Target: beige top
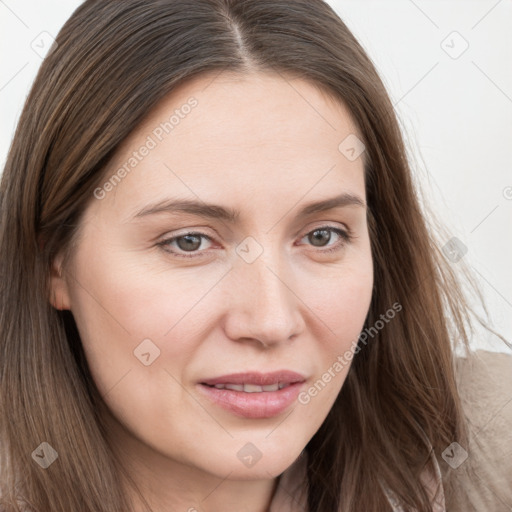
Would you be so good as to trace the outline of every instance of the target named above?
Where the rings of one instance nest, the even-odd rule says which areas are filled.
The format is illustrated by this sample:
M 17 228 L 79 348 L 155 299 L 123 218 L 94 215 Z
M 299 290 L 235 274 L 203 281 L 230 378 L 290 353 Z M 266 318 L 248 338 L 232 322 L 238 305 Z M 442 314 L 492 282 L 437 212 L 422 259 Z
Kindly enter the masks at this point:
M 435 489 L 440 486 L 434 508 L 434 512 L 512 512 L 512 355 L 481 350 L 477 350 L 467 358 L 459 356 L 456 360 L 458 386 L 469 427 L 469 446 L 452 445 L 433 459 L 436 474 L 423 474 L 422 479 L 431 496 L 435 496 Z M 304 512 L 307 508 L 307 495 L 302 484 L 304 480 L 306 457 L 301 455 L 281 476 L 269 512 Z M 393 496 L 387 495 L 396 512 L 403 510 Z

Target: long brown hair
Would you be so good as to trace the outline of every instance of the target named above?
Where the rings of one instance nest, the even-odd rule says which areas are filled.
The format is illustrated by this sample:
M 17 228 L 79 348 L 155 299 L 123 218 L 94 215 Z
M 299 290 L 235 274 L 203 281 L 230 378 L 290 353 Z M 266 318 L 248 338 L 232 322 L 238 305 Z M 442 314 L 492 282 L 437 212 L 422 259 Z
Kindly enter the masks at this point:
M 406 506 L 425 512 L 432 509 L 419 479 L 432 451 L 438 456 L 455 439 L 464 446 L 467 433 L 456 384 L 454 366 L 454 341 L 468 347 L 468 310 L 456 276 L 439 251 L 420 208 L 397 119 L 387 93 L 370 59 L 335 12 L 322 0 L 87 0 L 77 9 L 58 34 L 56 45 L 43 62 L 21 114 L 1 181 L 0 274 L 0 407 L 0 482 L 3 508 L 12 511 L 20 499 L 37 511 L 119 512 L 133 510 L 122 490 L 124 470 L 109 447 L 101 414 L 102 401 L 90 377 L 72 313 L 54 309 L 49 300 L 49 278 L 52 261 L 59 251 L 72 248 L 83 211 L 104 179 L 104 169 L 119 145 L 161 99 L 179 85 L 198 74 L 263 70 L 307 79 L 348 107 L 366 144 L 365 173 L 375 286 L 365 328 L 370 329 L 393 303 L 401 304 L 402 311 L 367 343 L 362 343 L 341 391 L 325 422 L 307 445 L 308 512 L 336 511 L 365 512 L 391 510 L 380 484 L 387 486 Z M 58 462 L 42 471 L 30 455 L 43 442 L 58 448 Z

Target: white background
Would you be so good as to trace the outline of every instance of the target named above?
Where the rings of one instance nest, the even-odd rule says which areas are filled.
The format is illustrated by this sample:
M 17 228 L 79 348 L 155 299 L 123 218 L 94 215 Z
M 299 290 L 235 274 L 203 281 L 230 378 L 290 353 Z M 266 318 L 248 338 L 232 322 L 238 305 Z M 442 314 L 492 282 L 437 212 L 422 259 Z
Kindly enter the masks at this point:
M 469 250 L 463 258 L 478 279 L 485 297 L 494 327 L 512 342 L 512 29 L 512 0 L 336 0 L 330 0 L 331 4 L 365 48 L 376 65 L 395 104 L 411 154 L 415 175 L 422 185 L 423 194 L 438 218 Z M 39 66 L 49 34 L 54 36 L 80 2 L 73 0 L 18 1 L 0 0 L 1 75 L 0 80 L 0 162 L 2 168 L 23 103 Z M 482 329 L 474 339 L 474 347 L 503 351 L 510 351 L 499 339 L 488 336 Z

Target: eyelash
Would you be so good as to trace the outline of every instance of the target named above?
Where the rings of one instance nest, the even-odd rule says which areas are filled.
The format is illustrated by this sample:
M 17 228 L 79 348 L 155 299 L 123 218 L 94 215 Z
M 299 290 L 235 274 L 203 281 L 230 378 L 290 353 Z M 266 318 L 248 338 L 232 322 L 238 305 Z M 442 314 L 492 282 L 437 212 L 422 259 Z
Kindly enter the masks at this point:
M 353 238 L 352 232 L 348 229 L 344 230 L 336 227 L 328 226 L 321 226 L 306 233 L 302 238 L 306 237 L 308 235 L 317 231 L 328 231 L 333 232 L 339 235 L 342 240 L 327 249 L 320 250 L 321 253 L 330 253 L 341 250 L 346 244 L 351 242 Z M 157 243 L 157 246 L 162 247 L 167 252 L 179 258 L 192 258 L 201 257 L 202 253 L 196 251 L 186 254 L 164 248 L 180 238 L 190 235 L 198 236 L 206 239 L 210 241 L 214 241 L 209 236 L 199 232 L 188 232 L 183 234 L 163 240 Z

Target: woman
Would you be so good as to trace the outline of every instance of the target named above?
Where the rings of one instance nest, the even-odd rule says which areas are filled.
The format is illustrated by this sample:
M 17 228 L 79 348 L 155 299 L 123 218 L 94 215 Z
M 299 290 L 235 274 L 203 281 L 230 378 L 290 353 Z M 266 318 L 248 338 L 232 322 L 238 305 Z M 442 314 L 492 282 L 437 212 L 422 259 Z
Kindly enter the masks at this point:
M 466 405 L 464 392 L 473 376 L 460 380 L 470 364 L 488 377 L 480 357 L 455 358 L 455 348 L 469 348 L 469 312 L 454 274 L 439 252 L 418 204 L 393 107 L 371 62 L 339 17 L 322 1 L 145 0 L 87 1 L 67 21 L 41 68 L 20 119 L 2 179 L 1 436 L 3 510 L 70 511 L 310 511 L 465 510 L 482 499 L 486 510 L 499 510 L 498 497 L 487 497 L 470 471 L 488 468 L 471 442 L 473 401 Z M 489 388 L 495 408 L 502 404 L 497 385 Z M 505 482 L 500 488 L 502 504 L 510 495 Z

